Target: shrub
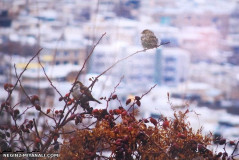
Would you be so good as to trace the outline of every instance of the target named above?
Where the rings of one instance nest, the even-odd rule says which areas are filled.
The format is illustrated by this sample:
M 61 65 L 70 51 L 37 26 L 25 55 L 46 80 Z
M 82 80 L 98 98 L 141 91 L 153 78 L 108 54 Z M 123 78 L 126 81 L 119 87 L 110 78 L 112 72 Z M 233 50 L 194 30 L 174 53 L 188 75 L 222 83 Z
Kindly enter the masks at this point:
M 97 114 L 93 113 L 94 117 L 98 117 L 101 116 L 103 118 L 97 120 L 95 127 L 81 130 L 80 128 L 72 135 L 65 136 L 65 140 L 60 151 L 61 159 L 76 159 L 74 160 L 83 159 L 113 159 L 120 160 L 125 159 L 129 160 L 138 159 L 162 159 L 166 160 L 175 159 L 191 159 L 201 157 L 205 159 L 213 159 L 213 152 L 207 149 L 207 146 L 212 143 L 211 136 L 203 136 L 200 129 L 195 134 L 186 119 L 187 111 L 184 113 L 175 111 L 174 115 L 174 119 L 169 120 L 166 118 L 157 119 L 151 118 L 137 120 L 132 112 L 127 111 L 121 107 L 110 113 L 106 112 L 103 117 L 100 115 L 105 112 L 101 109 Z M 117 123 L 115 122 L 118 118 L 122 119 Z

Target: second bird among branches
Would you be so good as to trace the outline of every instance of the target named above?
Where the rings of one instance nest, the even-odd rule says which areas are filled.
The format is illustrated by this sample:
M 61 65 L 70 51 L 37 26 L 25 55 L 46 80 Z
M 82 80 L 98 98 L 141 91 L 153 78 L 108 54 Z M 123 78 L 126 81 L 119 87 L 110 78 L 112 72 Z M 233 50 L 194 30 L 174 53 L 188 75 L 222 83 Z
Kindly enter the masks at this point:
M 100 102 L 93 97 L 90 90 L 79 81 L 77 81 L 73 89 L 73 90 L 72 94 L 74 99 L 78 101 L 78 100 L 86 102 L 90 101 L 94 101 L 100 104 L 102 103 Z

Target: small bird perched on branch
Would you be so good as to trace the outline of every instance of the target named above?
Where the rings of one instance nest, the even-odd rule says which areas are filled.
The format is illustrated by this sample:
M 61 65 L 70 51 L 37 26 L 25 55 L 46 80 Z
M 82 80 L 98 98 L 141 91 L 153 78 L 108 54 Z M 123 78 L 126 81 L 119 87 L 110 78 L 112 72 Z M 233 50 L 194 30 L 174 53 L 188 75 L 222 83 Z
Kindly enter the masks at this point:
M 144 30 L 143 30 L 141 34 L 142 34 L 141 39 L 141 43 L 144 49 L 150 49 L 158 47 L 158 39 L 154 34 L 153 32 L 147 29 L 146 29 Z
M 72 94 L 74 99 L 77 100 L 83 101 L 86 102 L 90 101 L 94 101 L 100 104 L 102 103 L 100 102 L 93 97 L 90 90 L 79 81 L 77 81 L 73 89 L 73 90 Z

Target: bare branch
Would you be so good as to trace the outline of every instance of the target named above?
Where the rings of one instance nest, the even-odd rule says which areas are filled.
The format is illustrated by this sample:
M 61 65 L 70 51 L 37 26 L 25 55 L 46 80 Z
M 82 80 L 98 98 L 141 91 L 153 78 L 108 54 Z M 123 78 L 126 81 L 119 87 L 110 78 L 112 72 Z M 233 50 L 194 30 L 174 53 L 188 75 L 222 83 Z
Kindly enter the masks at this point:
M 25 147 L 27 151 L 31 151 L 30 150 L 26 143 L 21 131 L 17 130 L 19 131 L 17 132 L 20 137 L 22 143 Z M 15 127 L 19 129 L 17 124 L 16 119 L 13 118 L 13 114 L 12 117 L 14 121 Z
M 67 106 L 67 101 L 69 100 L 70 96 L 70 95 L 73 91 L 73 89 L 75 85 L 77 80 L 78 80 L 79 76 L 85 67 L 85 66 L 87 62 L 91 56 L 93 54 L 94 50 L 99 43 L 106 34 L 107 33 L 104 33 L 93 47 L 90 53 L 84 62 L 84 63 L 81 69 L 78 73 L 72 86 L 70 90 L 69 95 L 67 98 L 65 105 L 63 109 L 63 114 Z M 57 127 L 59 127 L 62 119 L 64 117 L 60 117 L 59 121 L 58 122 Z M 66 115 L 64 120 L 66 119 L 69 114 L 69 113 L 68 111 L 67 115 Z
M 121 62 L 137 54 L 141 52 L 144 52 L 148 50 L 155 49 L 153 48 L 149 48 L 151 49 L 145 49 L 137 51 L 131 54 L 130 55 L 123 58 L 117 61 L 113 64 L 107 69 L 97 76 L 88 88 L 88 89 L 93 87 L 95 83 L 99 78 L 100 77 L 110 70 L 111 69 L 116 65 Z M 159 48 L 158 47 L 169 43 L 171 42 L 165 42 L 167 43 L 162 43 L 156 47 L 155 48 Z
M 152 92 L 150 91 L 158 85 L 156 84 L 150 88 L 146 93 L 142 94 L 140 98 L 142 99 L 142 98 L 150 92 Z
M 158 85 L 156 84 L 150 88 L 147 92 L 141 95 L 140 99 L 141 99 L 150 92 L 152 92 L 150 91 Z M 136 102 L 135 100 L 132 105 L 131 105 L 127 111 L 128 111 L 133 107 L 134 110 L 134 104 L 135 106 Z
M 16 67 L 14 64 L 15 72 L 17 79 L 19 79 L 19 81 L 18 81 L 22 90 L 23 90 L 24 95 L 25 94 L 31 104 L 31 98 L 30 97 L 26 92 L 24 88 L 21 83 L 20 78 L 17 74 Z M 46 114 L 42 111 L 40 111 L 41 113 L 50 118 L 54 120 L 56 124 L 56 120 L 52 117 Z
M 111 98 L 116 91 L 117 87 L 119 86 L 122 81 L 124 77 L 123 75 L 120 79 L 119 83 L 114 87 L 114 91 L 110 94 L 109 98 Z M 109 100 L 107 100 L 106 109 L 108 109 L 109 104 Z M 121 103 L 120 100 L 119 102 Z M 121 104 L 121 106 L 122 106 L 122 105 Z
M 90 53 L 87 57 L 86 60 L 85 60 L 83 65 L 81 69 L 78 73 L 76 77 L 72 87 L 70 91 L 72 91 L 73 87 L 74 89 L 75 83 L 78 79 L 80 74 L 85 67 L 86 64 L 89 59 L 93 53 L 95 48 L 99 43 L 101 40 L 106 34 L 105 32 L 100 38 L 98 41 L 93 47 Z
M 17 117 L 21 117 L 24 113 L 25 115 L 25 112 L 29 109 L 35 107 L 33 106 L 29 106 L 31 107 L 27 107 L 22 113 L 23 114 L 21 114 Z
M 35 130 L 37 137 L 41 140 L 37 127 L 35 120 L 35 118 L 33 118 L 33 123 L 34 121 L 33 125 L 34 123 Z M 43 141 L 40 141 L 41 147 L 43 145 L 42 142 Z
M 38 55 L 39 55 L 42 50 L 42 49 L 43 48 L 39 49 L 39 51 L 29 60 L 27 64 L 24 68 L 23 71 L 22 71 L 17 79 L 17 80 L 11 91 L 6 100 L 6 101 L 10 101 L 9 100 L 11 96 L 12 91 L 16 88 L 17 85 L 20 80 L 20 79 L 23 74 L 27 69 L 28 66 L 34 58 Z
M 63 97 L 59 90 L 55 87 L 50 79 L 46 73 L 45 69 L 42 64 L 40 60 L 39 56 L 37 56 L 38 62 L 40 65 L 44 73 L 44 74 L 52 87 L 53 87 L 60 96 Z
M 23 92 L 31 103 L 31 98 L 30 97 L 26 92 L 22 85 L 20 80 L 20 76 L 18 76 L 16 68 L 16 65 L 14 64 L 15 73 L 16 77 L 17 78 L 21 88 Z
M 235 153 L 238 148 L 239 142 L 238 140 L 234 148 L 234 149 L 231 154 L 231 157 L 235 157 L 234 153 Z

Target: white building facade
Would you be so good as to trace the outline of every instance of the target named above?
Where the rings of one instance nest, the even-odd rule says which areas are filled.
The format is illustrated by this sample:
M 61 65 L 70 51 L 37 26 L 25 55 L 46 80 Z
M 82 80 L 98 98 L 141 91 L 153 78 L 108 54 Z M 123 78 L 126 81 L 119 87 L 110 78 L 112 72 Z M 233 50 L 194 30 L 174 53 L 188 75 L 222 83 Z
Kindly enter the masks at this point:
M 173 86 L 177 86 L 179 83 L 187 81 L 188 77 L 189 67 L 190 61 L 189 54 L 187 51 L 177 48 L 163 48 L 161 54 L 161 72 L 160 76 L 161 78 L 161 83 L 162 85 Z

